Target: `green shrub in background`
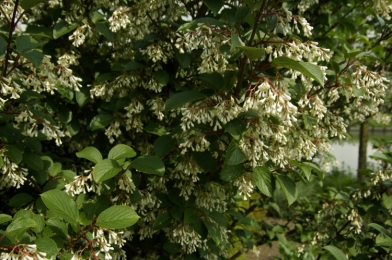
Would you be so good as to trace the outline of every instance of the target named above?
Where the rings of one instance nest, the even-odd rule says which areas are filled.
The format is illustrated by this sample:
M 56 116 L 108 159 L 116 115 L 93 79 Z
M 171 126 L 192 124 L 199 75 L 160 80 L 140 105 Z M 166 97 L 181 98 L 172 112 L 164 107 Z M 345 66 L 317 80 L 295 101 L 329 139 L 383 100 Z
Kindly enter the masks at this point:
M 384 168 L 372 176 L 368 187 L 353 193 L 331 190 L 328 195 L 307 189 L 323 178 L 321 170 L 311 160 L 328 152 L 330 138 L 344 138 L 347 124 L 370 116 L 379 121 L 390 120 L 379 107 L 385 103 L 384 96 L 388 89 L 390 64 L 389 39 L 392 34 L 389 23 L 391 4 L 387 1 L 319 1 L 153 0 L 62 0 L 5 0 L 0 3 L 0 70 L 0 151 L 2 208 L 0 246 L 2 259 L 220 259 L 237 258 L 243 251 L 278 239 L 289 256 L 298 255 L 305 259 L 333 256 L 338 259 L 366 257 L 365 249 L 357 251 L 350 249 L 366 242 L 368 251 L 377 256 L 387 256 L 392 239 L 384 218 L 390 216 L 389 194 L 390 156 L 388 152 L 377 155 L 384 163 Z M 263 220 L 267 211 L 295 224 L 295 232 L 278 225 L 270 226 Z M 365 216 L 381 217 L 368 225 Z M 314 213 L 324 204 L 317 219 Z M 300 249 L 292 253 L 292 243 Z M 306 194 L 317 194 L 306 200 Z

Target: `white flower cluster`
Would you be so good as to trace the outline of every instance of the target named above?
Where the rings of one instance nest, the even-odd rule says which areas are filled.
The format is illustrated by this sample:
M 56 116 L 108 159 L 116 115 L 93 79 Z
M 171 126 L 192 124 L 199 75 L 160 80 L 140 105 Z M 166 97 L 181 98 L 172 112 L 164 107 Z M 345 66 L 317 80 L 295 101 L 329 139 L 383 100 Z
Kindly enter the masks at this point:
M 173 231 L 171 235 L 169 235 L 169 239 L 174 243 L 177 243 L 181 245 L 183 250 L 184 251 L 188 254 L 190 254 L 194 252 L 196 252 L 197 248 L 200 248 L 207 249 L 206 240 L 203 241 L 200 236 L 193 228 L 186 224 L 180 224 L 180 225 L 176 227 Z
M 131 22 L 129 18 L 129 14 L 131 13 L 131 9 L 129 8 L 123 7 L 119 7 L 116 11 L 115 10 L 110 18 L 109 17 L 110 29 L 111 31 L 116 32 L 120 30 L 122 27 L 122 29 L 126 29 L 126 28 Z
M 82 193 L 86 194 L 88 192 L 93 192 L 97 194 L 98 195 L 100 195 L 101 189 L 101 184 L 97 184 L 94 180 L 92 175 L 92 171 L 94 169 L 88 170 L 84 171 L 84 173 L 89 175 L 85 176 L 87 175 L 81 175 L 75 176 L 75 180 L 65 185 L 65 192 L 73 196 L 76 196 Z
M 301 25 L 302 31 L 304 36 L 309 37 L 312 35 L 312 31 L 313 27 L 308 23 L 306 19 L 300 16 L 296 15 L 292 15 L 292 13 L 286 9 L 282 9 L 282 12 L 276 15 L 277 21 L 277 25 L 274 29 L 273 33 L 275 34 L 277 33 L 277 29 L 280 28 L 281 29 L 283 34 L 286 35 L 289 33 L 295 30 L 299 33 L 300 33 L 300 31 L 297 24 L 299 23 Z M 294 28 L 294 30 L 293 29 L 290 24 L 293 20 Z
M 379 14 L 387 20 L 390 20 L 391 18 L 390 13 L 392 13 L 392 5 L 390 1 L 386 0 L 372 0 L 374 1 L 369 1 L 372 5 L 372 7 L 371 7 L 375 12 Z
M 11 252 L 3 252 L 0 254 L 0 258 L 4 260 L 48 260 L 50 259 L 46 257 L 46 253 L 37 251 L 37 246 L 34 244 L 19 244 L 14 247 Z
M 357 211 L 358 210 L 352 209 L 349 214 L 348 213 L 347 219 L 351 221 L 350 224 L 353 226 L 349 229 L 352 230 L 353 229 L 356 234 L 357 234 L 361 233 L 362 219 L 359 215 Z
M 239 191 L 239 195 L 242 195 L 244 199 L 245 200 L 246 200 L 251 197 L 254 187 L 252 183 L 251 178 L 249 173 L 248 173 L 234 181 L 234 186 L 238 186 Z
M 2 97 L 8 96 L 11 95 L 10 98 L 11 99 L 17 99 L 19 98 L 21 93 L 24 91 L 20 86 L 20 85 L 10 78 L 6 78 L 2 76 L 0 76 L 0 85 Z M 0 97 L 0 101 L 1 103 L 0 105 L 2 105 L 9 99 L 4 99 Z
M 110 260 L 114 258 L 115 253 L 112 250 L 115 248 L 112 246 L 116 245 L 121 248 L 125 243 L 126 242 L 122 237 L 123 232 L 116 232 L 109 229 L 97 228 L 93 231 L 92 235 L 93 239 L 93 246 L 96 247 L 100 248 L 100 249 L 99 253 L 103 252 L 105 260 Z
M 78 47 L 84 43 L 86 38 L 86 34 L 91 34 L 91 28 L 88 24 L 84 24 L 76 29 L 69 37 L 69 41 L 70 40 L 74 42 L 72 44 L 76 47 Z
M 194 50 L 202 49 L 200 66 L 197 69 L 199 73 L 207 73 L 216 71 L 223 73 L 226 69 L 228 62 L 225 57 L 221 52 L 219 48 L 230 40 L 226 34 L 213 34 L 212 31 L 220 29 L 207 24 L 198 24 L 198 27 L 193 31 L 189 30 L 184 34 L 177 33 L 177 37 L 175 45 L 180 53 L 188 52 L 192 52 Z
M 1 150 L 0 151 L 0 155 L 2 158 L 3 164 L 1 168 L 0 183 L 0 189 L 11 187 L 19 188 L 24 185 L 24 184 L 27 179 L 26 177 L 28 173 L 28 170 L 24 168 L 19 166 L 15 163 L 11 161 L 8 157 L 4 156 L 5 149 Z

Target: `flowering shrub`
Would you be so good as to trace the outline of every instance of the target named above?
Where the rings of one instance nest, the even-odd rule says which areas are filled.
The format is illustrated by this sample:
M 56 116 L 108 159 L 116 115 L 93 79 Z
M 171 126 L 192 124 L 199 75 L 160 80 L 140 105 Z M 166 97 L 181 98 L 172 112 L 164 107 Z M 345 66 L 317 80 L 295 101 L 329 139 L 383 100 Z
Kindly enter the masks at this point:
M 331 1 L 321 4 L 314 1 L 161 0 L 106 1 L 54 0 L 6 0 L 1 3 L 0 52 L 1 57 L 0 136 L 2 211 L 0 248 L 3 259 L 157 259 L 161 257 L 184 259 L 224 259 L 237 257 L 236 242 L 243 249 L 251 249 L 260 242 L 285 238 L 256 214 L 258 209 L 279 210 L 273 195 L 280 191 L 290 205 L 297 202 L 299 181 L 307 183 L 323 177 L 322 171 L 311 160 L 317 156 L 321 158 L 328 153 L 330 138 L 344 138 L 348 124 L 372 116 L 382 121 L 390 119 L 380 111 L 388 85 L 388 54 L 376 48 L 386 44 L 392 34 L 388 22 L 392 5 L 385 1 Z M 341 204 L 346 210 L 343 215 L 349 219 L 355 234 L 362 233 L 361 213 L 355 205 L 358 195 Z M 372 23 L 363 26 L 374 39 L 367 39 L 362 33 L 357 38 L 351 22 L 360 14 Z M 342 260 L 339 244 L 326 242 L 320 254 L 331 254 Z M 389 179 L 390 174 L 380 173 L 373 186 Z M 361 198 L 379 197 L 369 188 Z M 329 239 L 321 227 L 316 239 Z M 389 231 L 373 224 L 374 228 L 389 237 Z M 270 237 L 259 233 L 261 227 Z M 326 25 L 322 17 L 331 17 Z

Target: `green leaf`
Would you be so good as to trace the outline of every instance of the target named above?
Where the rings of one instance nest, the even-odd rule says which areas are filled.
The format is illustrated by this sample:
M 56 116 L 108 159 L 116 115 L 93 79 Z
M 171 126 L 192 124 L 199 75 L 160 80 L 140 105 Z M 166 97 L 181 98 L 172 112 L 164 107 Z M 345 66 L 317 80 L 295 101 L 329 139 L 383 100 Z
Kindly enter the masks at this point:
M 21 0 L 20 5 L 23 9 L 27 11 L 28 10 L 34 6 L 40 3 L 43 3 L 49 1 L 47 0 Z
M 241 139 L 243 133 L 245 132 L 246 128 L 246 127 L 242 120 L 241 120 L 237 118 L 232 120 L 231 121 L 224 125 L 224 129 L 237 141 Z
M 195 223 L 200 220 L 200 218 L 193 208 L 187 208 L 184 212 L 184 223 L 186 224 L 190 224 Z
M 25 33 L 32 35 L 40 36 L 42 37 L 53 38 L 53 32 L 50 28 L 46 27 L 41 27 L 33 25 L 28 25 L 26 29 Z
M 232 140 L 228 147 L 226 152 L 225 165 L 236 165 L 240 164 L 244 162 L 246 158 L 246 156 L 238 146 L 237 142 L 234 140 Z
M 75 179 L 76 173 L 72 172 L 74 171 L 68 170 L 62 170 L 58 175 L 62 177 L 68 181 L 71 182 Z
M 46 225 L 50 227 L 51 230 L 60 236 L 66 238 L 68 235 L 68 224 L 64 223 L 64 222 L 61 218 L 55 217 L 51 217 L 46 221 Z
M 206 98 L 207 96 L 204 94 L 194 90 L 190 90 L 192 91 L 187 91 L 175 94 L 168 99 L 165 104 L 165 111 L 169 111 L 181 106 L 189 102 L 190 102 Z
M 169 76 L 168 72 L 167 72 L 164 70 L 158 70 L 153 73 L 153 76 L 158 83 L 161 83 L 159 84 L 166 86 L 169 81 Z
M 217 15 L 220 10 L 223 6 L 223 2 L 220 0 L 203 0 L 204 4 L 215 14 L 213 15 Z
M 261 58 L 265 56 L 265 50 L 260 48 L 251 47 L 247 46 L 237 46 L 236 48 L 240 49 L 241 50 L 247 55 L 249 59 L 254 60 L 260 59 Z
M 147 156 L 141 156 L 132 161 L 131 166 L 133 168 L 141 172 L 149 174 L 153 174 L 161 176 L 165 173 L 165 166 L 161 159 L 159 157 L 146 155 Z
M 193 157 L 196 162 L 204 171 L 208 172 L 213 173 L 217 170 L 218 162 L 216 158 L 210 153 L 212 152 L 205 151 L 203 152 L 195 152 L 193 153 Z
M 220 178 L 225 181 L 232 181 L 238 178 L 243 175 L 246 171 L 245 167 L 241 164 L 237 165 L 224 165 L 222 170 L 220 174 Z
M 241 6 L 243 7 L 239 7 L 236 11 L 235 16 L 235 22 L 238 22 L 244 19 L 250 12 L 250 8 L 245 6 Z
M 2 224 L 8 222 L 12 220 L 12 216 L 5 214 L 0 214 L 0 224 Z
M 203 222 L 207 229 L 209 234 L 216 244 L 216 245 L 220 245 L 221 241 L 221 233 L 219 228 L 214 224 L 209 221 L 203 220 Z
M 56 189 L 53 190 L 50 190 L 40 195 L 46 207 L 56 216 L 62 218 L 68 222 L 73 223 L 77 221 L 79 216 L 79 212 L 76 204 L 71 197 L 71 196 L 64 192 Z
M 59 251 L 60 250 L 57 246 L 56 242 L 53 239 L 49 238 L 42 238 L 38 237 L 35 241 L 34 239 L 34 245 L 35 243 L 37 247 L 37 251 L 46 253 L 46 257 L 49 259 L 52 258 L 54 259 Z
M 172 219 L 172 217 L 169 212 L 165 212 L 160 214 L 159 214 L 154 221 L 153 227 L 155 230 L 159 230 L 168 225 L 169 225 Z
M 197 77 L 199 78 L 203 81 L 207 83 L 211 86 L 216 89 L 222 89 L 224 86 L 224 79 L 221 74 L 217 73 L 218 72 L 214 72 L 212 73 L 207 73 L 201 74 Z
M 318 125 L 318 119 L 315 117 L 303 114 L 303 118 L 306 130 L 307 129 L 312 129 L 313 127 Z
M 96 116 L 95 116 L 90 123 L 90 130 L 93 131 L 98 130 L 104 128 L 110 124 L 114 121 L 114 117 L 113 114 L 100 114 Z
M 386 229 L 380 225 L 376 223 L 372 223 L 368 224 L 368 226 L 373 228 L 377 230 L 385 235 L 386 235 L 391 238 L 392 238 L 392 233 L 391 233 Z
M 154 141 L 154 151 L 156 155 L 160 158 L 162 158 L 169 154 L 170 152 L 173 148 L 175 144 L 175 140 L 173 139 L 171 135 L 162 135 Z
M 301 170 L 304 174 L 308 181 L 310 180 L 311 170 L 310 166 L 303 164 L 294 160 L 291 160 L 288 162 L 292 165 L 296 166 L 301 169 Z
M 34 39 L 26 35 L 21 35 L 16 38 L 16 49 L 19 53 L 23 54 L 22 53 L 30 51 L 39 46 L 40 46 L 40 43 L 39 43 Z
M 238 35 L 239 34 L 232 33 L 231 36 L 231 43 L 232 47 L 238 47 L 245 46 L 245 44 L 240 38 Z
M 344 253 L 339 249 L 334 246 L 330 245 L 323 247 L 326 251 L 327 250 L 333 257 L 334 255 L 335 259 L 340 260 L 348 260 Z
M 385 193 L 383 193 L 382 198 L 382 202 L 386 209 L 392 209 L 392 196 L 390 196 Z
M 93 177 L 95 182 L 102 182 L 111 178 L 117 175 L 122 169 L 121 165 L 115 160 L 111 159 L 106 159 L 99 161 L 95 166 L 93 172 Z
M 123 144 L 119 144 L 117 145 L 111 149 L 108 155 L 108 159 L 119 160 L 119 159 L 130 158 L 131 158 L 137 155 L 133 148 Z
M 324 85 L 324 75 L 322 70 L 316 65 L 310 63 L 304 62 L 295 61 L 295 60 L 285 57 L 278 57 L 273 60 L 271 64 L 275 67 L 280 68 L 280 67 L 292 69 L 298 71 L 304 75 L 315 80 L 317 82 L 322 86 Z
M 5 148 L 6 149 L 5 156 L 9 158 L 9 159 L 17 164 L 18 164 L 22 161 L 23 157 L 23 153 L 17 146 L 13 145 L 6 145 Z
M 53 35 L 54 39 L 57 39 L 62 36 L 76 29 L 79 25 L 78 23 L 68 24 L 66 21 L 62 20 L 61 21 L 57 23 L 54 27 L 53 31 Z
M 42 159 L 38 155 L 28 151 L 25 151 L 24 155 L 23 153 L 23 162 L 30 168 L 36 171 L 40 171 L 44 169 L 43 168 L 44 164 Z
M 143 130 L 149 133 L 160 136 L 166 135 L 168 134 L 168 130 L 161 124 L 155 122 L 151 122 L 145 126 Z
M 388 247 L 390 248 L 392 245 L 392 238 L 389 237 L 381 233 L 378 235 L 377 236 L 375 240 L 377 246 Z
M 14 207 L 19 207 L 25 205 L 33 200 L 33 198 L 30 194 L 24 193 L 19 193 L 12 197 L 8 203 L 9 206 Z
M 97 148 L 93 147 L 90 146 L 85 148 L 81 151 L 76 153 L 76 156 L 79 158 L 83 158 L 91 161 L 95 163 L 97 163 L 102 160 L 102 156 L 100 152 Z
M 90 19 L 92 20 L 94 24 L 104 19 L 104 14 L 103 16 L 100 12 L 96 11 L 93 11 L 95 12 L 91 12 L 89 15 Z
M 253 169 L 253 175 L 254 181 L 256 185 L 260 191 L 261 192 L 267 196 L 272 197 L 273 195 L 274 189 L 274 185 L 273 178 L 272 174 L 268 168 L 263 166 L 260 166 Z
M 100 21 L 95 23 L 96 30 L 104 36 L 110 41 L 112 42 L 115 41 L 115 35 L 109 28 L 109 23 L 106 21 Z
M 384 161 L 390 163 L 392 163 L 392 157 L 384 153 L 377 151 L 379 152 L 376 152 L 372 155 L 370 156 L 372 159 Z
M 6 52 L 7 46 L 7 42 L 1 35 L 0 38 L 0 56 L 4 55 Z
M 179 53 L 179 52 L 176 48 L 175 53 L 175 55 L 178 62 L 183 69 L 185 69 L 189 67 L 191 63 L 191 55 L 188 53 Z
M 29 229 L 33 228 L 37 228 L 37 223 L 33 220 L 29 218 L 25 217 L 22 217 L 14 219 L 6 229 L 7 236 L 11 238 L 19 238 Z
M 64 87 L 60 85 L 56 85 L 56 89 L 58 93 L 59 93 L 64 97 L 70 101 L 74 98 L 74 92 L 71 88 L 67 87 Z
M 99 214 L 99 215 L 96 221 L 96 225 L 102 228 L 116 229 L 125 228 L 134 225 L 138 220 L 140 218 L 133 209 L 127 206 L 121 205 L 117 205 L 108 208 Z
M 277 180 L 285 195 L 288 202 L 288 205 L 291 205 L 296 199 L 298 195 L 298 191 L 296 185 L 289 177 L 282 175 L 278 175 L 277 178 Z

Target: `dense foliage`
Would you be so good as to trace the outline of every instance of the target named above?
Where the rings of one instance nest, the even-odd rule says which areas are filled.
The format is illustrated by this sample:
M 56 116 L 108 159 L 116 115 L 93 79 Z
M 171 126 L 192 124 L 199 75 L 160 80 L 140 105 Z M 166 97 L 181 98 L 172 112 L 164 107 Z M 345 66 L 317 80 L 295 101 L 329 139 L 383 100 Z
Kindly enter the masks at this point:
M 379 122 L 389 122 L 389 116 L 382 113 L 391 103 L 385 98 L 389 85 L 392 28 L 389 23 L 392 6 L 388 0 L 296 0 L 290 1 L 268 0 L 95 0 L 3 0 L 0 5 L 0 89 L 0 182 L 2 203 L 0 248 L 2 259 L 232 259 L 260 244 L 280 240 L 283 258 L 318 259 L 325 257 L 365 259 L 387 257 L 391 252 L 392 238 L 390 217 L 392 207 L 390 187 L 392 155 L 388 146 L 374 156 L 381 162 L 379 170 L 369 173 L 369 182 L 348 191 L 329 187 L 320 188 L 324 173 L 312 160 L 318 156 L 321 166 L 327 166 L 330 140 L 345 138 L 347 126 L 370 117 Z M 271 226 L 266 221 L 266 215 L 283 218 L 288 224 Z

